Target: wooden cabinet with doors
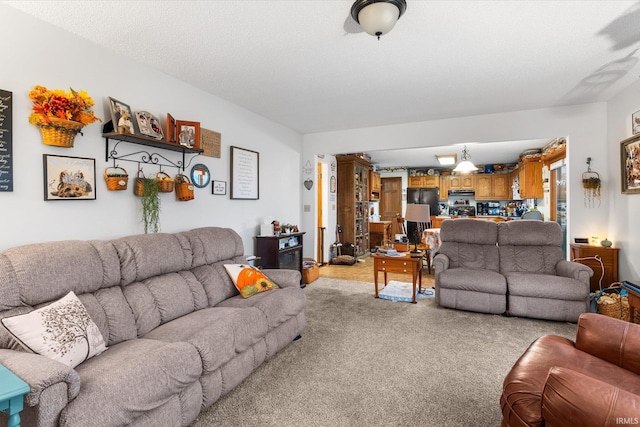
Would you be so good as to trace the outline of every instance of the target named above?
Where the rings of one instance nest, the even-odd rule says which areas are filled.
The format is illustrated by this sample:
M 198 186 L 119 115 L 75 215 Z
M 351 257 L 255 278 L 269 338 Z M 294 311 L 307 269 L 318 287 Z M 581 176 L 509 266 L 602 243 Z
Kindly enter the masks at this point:
M 474 186 L 475 192 L 475 200 L 511 200 L 511 183 L 509 174 L 479 174 L 474 176 L 475 182 Z
M 465 175 L 452 175 L 448 177 L 449 184 L 448 187 L 449 190 L 474 190 L 474 175 L 467 174 Z
M 369 178 L 370 196 L 369 200 L 374 201 L 380 201 L 381 183 L 381 178 L 379 173 L 372 170 L 369 173 Z
M 540 158 L 534 158 L 530 159 L 523 159 L 519 162 L 518 173 L 520 199 L 544 198 L 543 197 L 542 162 Z
M 341 242 L 343 246 L 342 253 L 359 257 L 369 252 L 369 179 L 370 163 L 365 160 L 355 156 L 337 156 L 338 169 L 337 196 L 337 220 L 342 229 Z M 354 245 L 353 253 L 349 253 L 347 242 Z
M 408 176 L 408 188 L 432 188 L 439 187 L 440 183 L 439 176 L 435 175 L 427 175 L 423 176 Z
M 439 178 L 439 200 L 442 201 L 447 201 L 448 199 L 448 193 L 450 186 L 450 180 L 449 182 L 450 175 L 441 175 Z

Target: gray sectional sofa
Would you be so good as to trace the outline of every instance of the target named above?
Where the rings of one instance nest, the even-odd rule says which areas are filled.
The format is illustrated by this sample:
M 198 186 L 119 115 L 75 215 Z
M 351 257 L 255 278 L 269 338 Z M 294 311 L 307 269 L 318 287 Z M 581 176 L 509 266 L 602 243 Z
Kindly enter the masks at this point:
M 469 311 L 562 321 L 576 322 L 581 314 L 589 311 L 589 280 L 594 272 L 587 266 L 566 260 L 562 249 L 563 239 L 558 223 L 528 220 L 519 220 L 497 223 L 492 221 L 475 219 L 443 220 L 440 232 L 441 246 L 433 261 L 435 276 L 436 300 L 440 306 Z
M 240 296 L 224 267 L 225 263 L 246 263 L 242 241 L 236 232 L 227 228 L 207 227 L 179 233 L 137 235 L 109 241 L 65 241 L 35 244 L 9 249 L 0 254 L 0 318 L 26 313 L 74 291 L 99 329 L 109 349 L 73 368 L 54 360 L 24 351 L 15 338 L 0 325 L 0 362 L 27 382 L 32 390 L 25 396 L 25 409 L 22 414 L 23 426 L 182 426 L 190 424 L 200 412 L 235 387 L 257 367 L 293 341 L 305 328 L 305 292 L 300 287 L 300 273 L 292 270 L 265 270 L 266 275 L 281 287 L 245 299 Z

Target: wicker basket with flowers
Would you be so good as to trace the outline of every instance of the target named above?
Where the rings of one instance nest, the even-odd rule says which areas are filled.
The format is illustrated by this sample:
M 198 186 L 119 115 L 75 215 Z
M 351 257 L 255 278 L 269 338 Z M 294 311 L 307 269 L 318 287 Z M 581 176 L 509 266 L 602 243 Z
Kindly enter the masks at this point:
M 29 93 L 29 97 L 32 101 L 32 113 L 29 118 L 30 123 L 40 128 L 44 144 L 65 147 L 73 147 L 75 135 L 85 126 L 101 119 L 95 116 L 93 111 L 94 101 L 85 91 L 76 91 L 71 88 L 68 92 L 59 89 L 51 90 L 37 84 Z

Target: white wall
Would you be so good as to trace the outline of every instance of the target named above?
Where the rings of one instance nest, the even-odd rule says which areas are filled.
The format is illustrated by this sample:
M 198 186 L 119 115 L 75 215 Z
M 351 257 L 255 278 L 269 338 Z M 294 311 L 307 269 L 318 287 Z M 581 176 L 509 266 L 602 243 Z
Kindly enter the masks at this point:
M 0 249 L 32 242 L 68 239 L 91 239 L 114 238 L 143 232 L 139 210 L 140 200 L 132 194 L 131 187 L 126 191 L 109 192 L 101 174 L 109 164 L 105 160 L 105 142 L 101 135 L 101 124 L 92 124 L 84 128 L 84 136 L 77 135 L 74 149 L 43 146 L 38 128 L 27 123 L 32 106 L 27 93 L 37 84 L 52 89 L 84 89 L 91 95 L 96 103 L 95 114 L 104 119 L 109 120 L 106 98 L 110 96 L 129 104 L 133 111 L 146 110 L 163 119 L 168 111 L 177 119 L 201 122 L 202 127 L 220 132 L 222 136 L 222 155 L 221 159 L 199 156 L 191 164 L 204 163 L 210 168 L 212 179 L 226 181 L 229 190 L 229 147 L 233 145 L 260 152 L 260 197 L 258 201 L 230 200 L 229 196 L 212 196 L 210 187 L 196 190 L 195 201 L 177 202 L 174 194 L 162 194 L 161 232 L 180 231 L 202 226 L 222 226 L 234 228 L 242 236 L 246 254 L 254 253 L 254 236 L 259 233 L 259 224 L 264 216 L 270 215 L 284 223 L 300 224 L 301 198 L 301 135 L 295 132 L 159 72 L 117 55 L 0 3 L 0 26 L 2 77 L 0 88 L 13 92 L 13 134 L 14 192 L 0 194 Z M 43 201 L 42 153 L 70 156 L 96 158 L 96 201 Z M 119 150 L 130 152 L 137 151 L 144 147 L 121 143 Z M 119 162 L 129 172 L 130 182 L 136 171 L 136 164 Z M 146 174 L 155 174 L 159 168 L 147 165 L 142 167 Z M 168 158 L 175 159 L 178 153 L 160 150 Z M 163 55 L 171 55 L 159 46 L 149 46 Z M 175 175 L 177 169 L 167 171 Z
M 640 282 L 640 222 L 638 218 L 640 214 L 640 194 L 621 194 L 621 181 L 622 177 L 621 168 L 620 142 L 631 136 L 631 115 L 640 109 L 640 81 L 636 83 L 608 102 L 608 115 L 607 119 L 608 129 L 607 140 L 608 162 L 609 200 L 609 233 L 608 238 L 613 241 L 615 246 L 620 247 L 619 260 L 619 279 L 632 281 L 636 283 Z
M 577 236 L 605 236 L 609 234 L 609 195 L 613 184 L 608 172 L 610 151 L 607 147 L 607 124 L 606 103 L 596 103 L 583 105 L 523 111 L 393 125 L 322 133 L 308 134 L 303 137 L 303 158 L 310 158 L 317 152 L 328 153 L 366 152 L 373 150 L 396 148 L 411 148 L 427 146 L 438 146 L 469 142 L 485 143 L 490 142 L 553 138 L 566 135 L 568 142 L 568 175 L 569 218 L 568 237 L 572 240 Z M 602 202 L 599 208 L 588 208 L 584 207 L 581 176 L 586 169 L 586 157 L 593 157 L 592 168 L 605 176 L 603 180 Z

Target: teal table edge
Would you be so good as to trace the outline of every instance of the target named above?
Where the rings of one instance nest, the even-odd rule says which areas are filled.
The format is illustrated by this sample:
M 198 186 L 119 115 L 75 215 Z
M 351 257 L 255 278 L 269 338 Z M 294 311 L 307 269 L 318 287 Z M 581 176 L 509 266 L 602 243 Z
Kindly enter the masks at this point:
M 5 412 L 9 415 L 7 427 L 20 427 L 20 413 L 23 408 L 23 396 L 30 391 L 29 385 L 1 364 L 0 367 L 0 410 Z

